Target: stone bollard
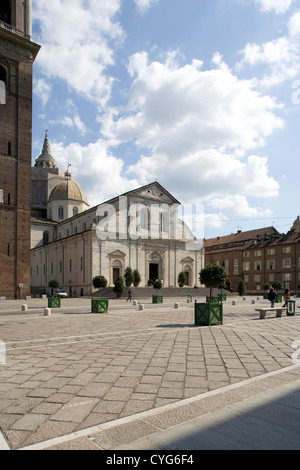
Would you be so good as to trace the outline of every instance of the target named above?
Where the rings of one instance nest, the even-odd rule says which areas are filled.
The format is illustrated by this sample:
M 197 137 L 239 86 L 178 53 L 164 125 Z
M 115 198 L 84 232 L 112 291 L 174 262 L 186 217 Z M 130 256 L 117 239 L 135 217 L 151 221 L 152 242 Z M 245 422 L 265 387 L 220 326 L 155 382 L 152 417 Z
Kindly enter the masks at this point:
M 144 310 L 144 304 L 140 304 L 139 306 L 139 310 Z
M 252 300 L 252 304 L 255 304 L 255 300 Z
M 45 308 L 44 311 L 44 316 L 50 316 L 51 314 L 51 309 L 49 308 Z
M 133 300 L 133 304 L 134 306 L 137 305 L 137 301 L 135 300 Z
M 22 306 L 22 311 L 27 311 L 27 306 L 28 305 L 24 304 Z
M 175 309 L 179 308 L 179 303 L 176 302 L 174 305 L 174 308 L 177 308 Z M 188 302 L 189 302 L 189 301 L 188 300 Z
M 247 300 L 246 299 L 246 297 L 243 297 L 243 301 Z
M 236 305 L 236 301 L 234 299 L 232 302 L 232 305 Z

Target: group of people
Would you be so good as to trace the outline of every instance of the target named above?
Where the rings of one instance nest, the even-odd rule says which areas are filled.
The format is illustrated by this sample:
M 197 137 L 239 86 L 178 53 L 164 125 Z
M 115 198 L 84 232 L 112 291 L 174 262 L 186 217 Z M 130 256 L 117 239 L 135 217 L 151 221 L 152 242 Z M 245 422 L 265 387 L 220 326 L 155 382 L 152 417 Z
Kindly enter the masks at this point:
M 275 302 L 276 294 L 273 288 L 271 288 L 268 294 L 268 299 L 271 303 L 271 308 L 274 308 Z M 287 302 L 290 298 L 290 293 L 289 289 L 285 289 L 284 296 L 283 294 L 284 301 L 284 305 L 283 303 L 282 307 L 286 307 L 287 306 Z

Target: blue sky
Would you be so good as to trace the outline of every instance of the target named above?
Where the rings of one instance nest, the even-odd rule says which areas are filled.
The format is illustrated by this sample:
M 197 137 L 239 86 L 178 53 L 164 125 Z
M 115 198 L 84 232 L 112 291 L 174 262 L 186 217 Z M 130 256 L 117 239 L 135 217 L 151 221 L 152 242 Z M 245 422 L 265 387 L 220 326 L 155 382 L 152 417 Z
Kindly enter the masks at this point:
M 160 0 L 33 0 L 33 38 L 42 47 L 34 65 L 33 140 L 33 162 L 40 155 L 46 127 L 49 131 L 52 154 L 61 169 L 66 169 L 68 163 L 92 206 L 119 194 L 156 180 L 185 205 L 204 205 L 206 238 L 273 225 L 281 232 L 286 232 L 300 213 L 298 195 L 299 178 L 300 72 L 300 6 L 297 0 Z

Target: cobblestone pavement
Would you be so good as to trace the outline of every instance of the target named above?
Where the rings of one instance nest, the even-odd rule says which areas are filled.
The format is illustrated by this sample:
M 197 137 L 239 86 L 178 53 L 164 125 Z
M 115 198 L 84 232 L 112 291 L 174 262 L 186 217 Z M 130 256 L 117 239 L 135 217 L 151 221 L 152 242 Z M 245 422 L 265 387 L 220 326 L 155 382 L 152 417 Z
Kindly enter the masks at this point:
M 104 449 L 117 448 L 179 422 L 183 422 L 201 415 L 208 409 L 211 396 L 233 397 L 230 389 L 239 390 L 239 383 L 259 393 L 262 382 L 252 380 L 266 378 L 268 385 L 274 374 L 291 369 L 293 380 L 300 379 L 300 369 L 291 361 L 295 354 L 295 341 L 300 340 L 300 318 L 298 305 L 295 317 L 276 318 L 272 312 L 265 320 L 259 320 L 255 307 L 269 305 L 269 301 L 247 298 L 235 298 L 236 304 L 232 306 L 232 297 L 224 303 L 224 322 L 222 326 L 198 327 L 194 325 L 194 306 L 183 298 L 164 299 L 164 304 L 151 304 L 149 299 L 138 299 L 146 307 L 142 310 L 123 299 L 110 300 L 108 314 L 91 314 L 90 299 L 63 299 L 61 309 L 52 309 L 51 316 L 44 316 L 45 300 L 35 299 L 26 301 L 29 310 L 21 312 L 22 301 L 0 301 L 0 373 L 0 446 L 12 449 L 35 448 L 62 448 L 60 443 L 65 442 L 65 448 Z M 122 437 L 116 431 L 113 439 L 112 430 L 116 423 L 124 427 Z M 191 406 L 203 397 L 200 406 Z M 103 435 L 105 429 L 110 430 L 110 435 Z M 179 308 L 174 308 L 174 302 L 179 302 Z M 1 364 L 5 351 L 5 363 Z

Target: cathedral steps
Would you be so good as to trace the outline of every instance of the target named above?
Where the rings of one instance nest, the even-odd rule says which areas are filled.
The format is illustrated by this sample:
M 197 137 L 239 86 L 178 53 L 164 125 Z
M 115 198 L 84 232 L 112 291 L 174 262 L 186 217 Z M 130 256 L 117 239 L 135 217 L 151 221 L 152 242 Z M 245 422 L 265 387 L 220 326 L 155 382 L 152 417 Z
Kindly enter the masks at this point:
M 210 291 L 208 288 L 201 287 L 199 288 L 181 287 L 175 288 L 170 287 L 168 288 L 163 288 L 158 291 L 152 287 L 131 287 L 131 288 L 134 299 L 152 297 L 152 295 L 161 295 L 164 297 L 169 298 L 173 297 L 186 298 L 189 294 L 193 297 L 204 297 L 209 295 Z M 93 294 L 93 297 L 111 298 L 116 298 L 116 295 L 113 291 L 113 287 L 109 287 L 98 291 Z M 126 297 L 129 289 L 127 287 L 122 297 Z M 221 291 L 214 289 L 214 294 Z M 228 291 L 223 290 L 223 293 L 230 294 Z

